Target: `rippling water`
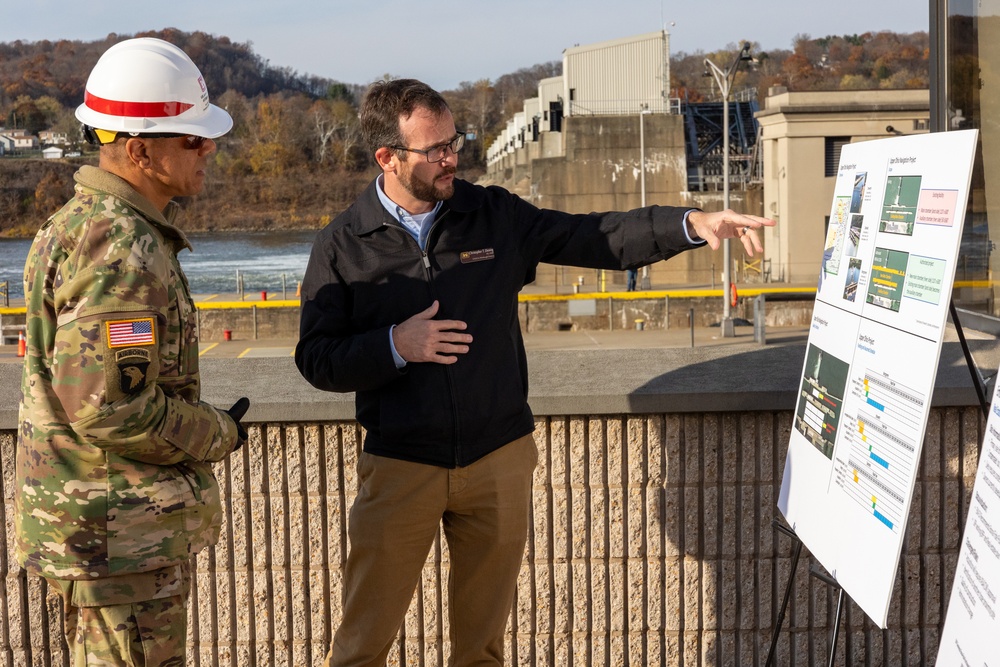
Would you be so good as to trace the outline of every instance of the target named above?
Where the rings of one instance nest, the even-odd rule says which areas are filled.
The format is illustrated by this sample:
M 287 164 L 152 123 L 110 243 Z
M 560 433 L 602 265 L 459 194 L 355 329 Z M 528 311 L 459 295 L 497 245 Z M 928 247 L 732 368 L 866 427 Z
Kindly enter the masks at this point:
M 316 231 L 305 232 L 189 234 L 194 252 L 182 251 L 179 257 L 193 293 L 198 294 L 232 293 L 237 291 L 237 271 L 242 275 L 244 290 L 248 293 L 267 291 L 276 296 L 281 295 L 283 275 L 289 298 L 294 298 L 296 283 L 302 279 Z M 21 298 L 23 294 L 23 269 L 31 243 L 29 239 L 0 239 L 0 283 L 7 281 L 10 298 Z

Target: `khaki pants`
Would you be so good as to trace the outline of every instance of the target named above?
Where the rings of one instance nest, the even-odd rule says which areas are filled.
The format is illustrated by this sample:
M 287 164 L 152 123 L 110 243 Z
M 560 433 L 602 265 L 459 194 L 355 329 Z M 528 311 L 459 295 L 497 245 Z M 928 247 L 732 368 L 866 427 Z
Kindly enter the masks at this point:
M 149 572 L 84 581 L 47 579 L 49 584 L 62 595 L 64 607 L 64 629 L 73 667 L 130 667 L 182 667 L 186 664 L 187 604 L 190 587 L 190 563 L 185 563 Z
M 343 618 L 325 664 L 337 667 L 383 666 L 415 591 L 424 563 L 442 522 L 450 556 L 449 594 L 451 661 L 455 667 L 503 664 L 502 638 L 511 609 L 526 540 L 530 506 L 532 474 L 537 462 L 537 450 L 530 434 L 503 447 L 467 467 L 452 470 L 362 453 L 358 463 L 359 490 L 349 516 L 350 550 L 345 570 L 345 598 Z

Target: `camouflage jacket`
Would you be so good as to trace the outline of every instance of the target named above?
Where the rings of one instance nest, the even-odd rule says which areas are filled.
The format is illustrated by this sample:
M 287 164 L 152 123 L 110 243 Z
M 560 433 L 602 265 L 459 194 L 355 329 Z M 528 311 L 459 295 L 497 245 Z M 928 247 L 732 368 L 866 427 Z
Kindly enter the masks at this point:
M 171 223 L 177 206 L 170 203 L 165 216 L 121 179 L 105 171 L 85 166 L 76 173 L 75 197 L 41 227 L 29 253 L 24 279 L 27 308 L 27 341 L 19 419 L 16 491 L 16 551 L 19 562 L 31 572 L 57 579 L 82 579 L 148 571 L 177 563 L 218 540 L 221 523 L 220 493 L 210 463 L 225 458 L 238 443 L 237 426 L 226 412 L 201 402 L 195 311 L 185 277 L 175 254 L 189 243 Z

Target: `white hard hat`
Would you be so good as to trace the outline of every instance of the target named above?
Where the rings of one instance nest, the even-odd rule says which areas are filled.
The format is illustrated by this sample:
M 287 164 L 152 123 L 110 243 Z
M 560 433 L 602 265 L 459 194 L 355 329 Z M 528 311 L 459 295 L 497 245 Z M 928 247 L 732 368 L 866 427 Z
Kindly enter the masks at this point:
M 226 111 L 209 103 L 208 91 L 200 71 L 183 50 L 168 42 L 154 38 L 134 38 L 115 44 L 102 55 L 89 76 L 86 87 L 85 102 L 76 109 L 75 117 L 85 125 L 104 130 L 137 134 L 172 133 L 216 138 L 231 130 L 234 121 Z

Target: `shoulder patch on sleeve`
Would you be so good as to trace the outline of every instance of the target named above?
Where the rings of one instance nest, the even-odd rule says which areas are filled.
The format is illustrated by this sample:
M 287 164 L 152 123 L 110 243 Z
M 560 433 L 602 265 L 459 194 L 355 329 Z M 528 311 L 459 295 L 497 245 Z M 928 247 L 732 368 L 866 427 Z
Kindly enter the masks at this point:
M 113 349 L 117 348 L 141 346 L 151 346 L 156 344 L 155 337 L 155 325 L 152 317 L 123 320 L 110 320 L 105 322 L 104 331 L 108 348 Z
M 150 351 L 142 348 L 131 348 L 116 351 L 114 360 L 117 370 L 120 390 L 125 394 L 135 394 L 142 390 L 146 385 L 149 379 L 149 368 L 151 360 Z

